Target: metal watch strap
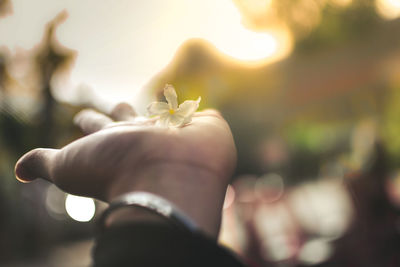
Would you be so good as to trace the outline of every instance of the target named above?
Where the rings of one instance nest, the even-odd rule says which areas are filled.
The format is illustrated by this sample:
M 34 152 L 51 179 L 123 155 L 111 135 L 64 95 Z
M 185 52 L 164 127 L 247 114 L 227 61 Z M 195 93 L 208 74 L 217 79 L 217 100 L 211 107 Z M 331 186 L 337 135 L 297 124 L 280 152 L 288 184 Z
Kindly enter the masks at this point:
M 161 197 L 151 193 L 145 192 L 137 191 L 124 194 L 120 196 L 110 203 L 110 206 L 104 211 L 99 220 L 99 227 L 104 230 L 106 218 L 114 211 L 120 208 L 130 206 L 135 206 L 139 207 L 144 208 L 157 214 L 167 219 L 174 224 L 179 227 L 187 230 L 191 232 L 198 232 L 199 228 L 195 222 L 191 219 L 183 212 L 178 208 L 167 200 Z

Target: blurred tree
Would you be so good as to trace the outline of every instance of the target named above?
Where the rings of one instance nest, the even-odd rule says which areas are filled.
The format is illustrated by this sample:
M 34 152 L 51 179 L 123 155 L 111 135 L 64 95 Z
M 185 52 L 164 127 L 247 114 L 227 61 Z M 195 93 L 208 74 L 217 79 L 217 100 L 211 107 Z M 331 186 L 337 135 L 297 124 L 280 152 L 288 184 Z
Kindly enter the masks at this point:
M 0 18 L 8 15 L 12 14 L 12 8 L 11 1 L 9 0 L 0 0 Z
M 258 31 L 264 31 L 274 27 L 283 27 L 289 29 L 294 35 L 299 43 L 297 48 L 304 47 L 323 49 L 326 46 L 331 46 L 347 40 L 364 36 L 378 24 L 384 21 L 379 18 L 375 11 L 375 0 L 251 0 L 247 1 L 233 0 L 241 12 L 244 24 L 249 28 Z
M 40 181 L 29 187 L 24 187 L 14 179 L 13 168 L 16 161 L 24 152 L 36 147 L 56 147 L 77 136 L 77 131 L 71 122 L 73 115 L 77 109 L 56 102 L 52 93 L 51 81 L 55 74 L 67 70 L 71 65 L 76 53 L 60 45 L 55 36 L 56 27 L 67 18 L 66 12 L 62 12 L 48 23 L 42 42 L 35 48 L 20 55 L 26 61 L 33 60 L 34 69 L 32 74 L 23 75 L 21 79 L 38 75 L 38 83 L 29 83 L 29 90 L 18 90 L 19 81 L 10 75 L 8 69 L 15 58 L 6 51 L 0 54 L 0 174 L 0 226 L 0 236 L 0 259 L 20 259 L 34 255 L 52 239 L 68 234 L 68 231 L 58 233 L 51 230 L 51 226 L 46 210 L 44 201 L 46 183 Z M 21 119 L 21 105 L 16 101 L 22 93 L 34 103 L 40 112 L 30 111 L 29 121 Z
M 299 50 L 310 51 L 321 50 L 340 45 L 357 40 L 362 40 L 369 39 L 371 32 L 376 32 L 377 28 L 386 22 L 379 17 L 375 10 L 373 0 L 354 0 L 352 4 L 345 8 L 329 5 L 327 5 L 321 9 L 321 18 L 318 24 L 313 29 L 309 31 L 308 35 L 298 39 L 297 48 Z
M 43 103 L 43 107 L 38 118 L 39 118 L 40 140 L 41 146 L 50 147 L 55 145 L 55 139 L 58 137 L 53 133 L 56 128 L 55 121 L 55 108 L 56 102 L 52 94 L 51 81 L 54 74 L 61 69 L 69 66 L 74 57 L 75 53 L 72 51 L 60 45 L 55 36 L 55 30 L 61 22 L 62 23 L 67 17 L 67 13 L 64 11 L 57 15 L 57 17 L 48 23 L 46 31 L 41 44 L 38 48 L 38 52 L 36 54 L 36 59 L 37 68 L 39 71 L 42 96 Z

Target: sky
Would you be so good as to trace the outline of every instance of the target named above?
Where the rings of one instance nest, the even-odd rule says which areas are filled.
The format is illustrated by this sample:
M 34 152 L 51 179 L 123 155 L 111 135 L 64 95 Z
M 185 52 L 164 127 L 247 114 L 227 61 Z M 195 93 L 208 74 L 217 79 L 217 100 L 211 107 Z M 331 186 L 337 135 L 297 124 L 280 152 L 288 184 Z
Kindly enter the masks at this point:
M 274 56 L 279 50 L 281 40 L 271 32 L 254 32 L 247 29 L 242 25 L 239 11 L 231 0 L 168 0 L 123 0 L 109 1 L 105 0 L 65 1 L 41 0 L 12 0 L 14 14 L 0 20 L 0 46 L 6 45 L 12 52 L 18 48 L 29 49 L 39 42 L 43 35 L 45 24 L 65 9 L 69 14 L 68 18 L 57 30 L 57 38 L 65 46 L 79 52 L 69 81 L 62 85 L 71 89 L 84 85 L 93 89 L 103 97 L 117 101 L 133 99 L 140 88 L 169 63 L 180 46 L 187 40 L 193 38 L 201 38 L 210 42 L 222 53 L 245 62 L 262 60 Z

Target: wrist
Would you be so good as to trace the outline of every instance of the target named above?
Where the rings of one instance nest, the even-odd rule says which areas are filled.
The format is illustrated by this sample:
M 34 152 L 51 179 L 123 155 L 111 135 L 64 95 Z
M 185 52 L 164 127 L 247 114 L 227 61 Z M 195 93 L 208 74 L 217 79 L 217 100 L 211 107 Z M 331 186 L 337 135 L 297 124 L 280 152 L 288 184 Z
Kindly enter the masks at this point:
M 160 216 L 152 212 L 142 208 L 138 207 L 130 206 L 125 206 L 127 207 L 122 207 L 114 211 L 108 216 L 104 222 L 104 227 L 109 227 L 113 226 L 120 225 L 132 222 L 153 222 L 166 223 L 166 220 Z
M 134 192 L 127 193 L 119 197 L 111 203 L 109 207 L 104 212 L 99 220 L 99 225 L 101 229 L 107 226 L 107 220 L 113 220 L 117 219 L 117 222 L 124 222 L 125 220 L 132 221 L 133 217 L 136 222 L 141 221 L 156 221 L 159 223 L 161 222 L 146 212 L 147 211 L 162 218 L 172 226 L 177 227 L 184 231 L 197 232 L 202 231 L 197 224 L 183 212 L 172 203 L 162 197 L 146 192 L 140 192 L 136 191 Z M 141 208 L 145 211 L 135 210 L 135 209 L 128 213 L 128 209 L 118 213 L 110 219 L 110 215 L 122 208 L 126 208 L 128 207 L 134 207 Z
M 205 233 L 215 238 L 217 237 L 221 220 L 221 213 L 228 179 L 225 177 L 220 177 L 206 169 L 185 164 L 173 163 L 159 163 L 151 166 L 135 171 L 133 175 L 127 172 L 120 176 L 115 181 L 110 189 L 107 200 L 109 202 L 121 195 L 128 192 L 141 191 L 152 193 L 164 198 L 169 201 L 182 211 L 196 223 L 201 229 Z

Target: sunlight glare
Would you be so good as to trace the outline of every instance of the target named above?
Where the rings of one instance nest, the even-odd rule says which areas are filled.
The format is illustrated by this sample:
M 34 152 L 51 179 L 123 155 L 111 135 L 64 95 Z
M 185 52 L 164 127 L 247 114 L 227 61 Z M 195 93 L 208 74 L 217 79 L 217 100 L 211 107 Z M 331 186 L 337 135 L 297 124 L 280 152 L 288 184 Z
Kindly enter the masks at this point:
M 218 34 L 207 34 L 207 31 L 212 32 L 211 29 L 212 25 L 210 25 L 210 29 L 204 30 L 205 36 L 199 36 L 200 38 L 204 38 L 212 43 L 222 52 L 236 59 L 247 61 L 252 61 L 265 59 L 274 55 L 278 50 L 278 40 L 271 33 L 265 32 L 255 32 L 245 28 L 241 21 L 240 11 L 235 7 L 231 1 L 224 1 L 224 5 L 219 8 L 220 14 L 224 19 L 219 21 L 221 29 Z
M 238 9 L 232 0 L 210 0 L 196 1 L 174 0 L 167 1 L 157 0 L 144 0 L 132 1 L 128 0 L 108 1 L 89 0 L 85 1 L 72 0 L 63 2 L 47 0 L 28 1 L 24 0 L 13 0 L 14 14 L 0 21 L 0 43 L 14 51 L 18 48 L 30 49 L 40 41 L 43 35 L 45 24 L 57 15 L 57 13 L 65 9 L 69 15 L 67 19 L 57 30 L 57 37 L 62 45 L 79 52 L 68 80 L 58 84 L 57 91 L 67 92 L 71 95 L 76 94 L 77 90 L 85 84 L 90 87 L 102 97 L 111 101 L 133 100 L 146 83 L 172 61 L 178 49 L 187 41 L 194 38 L 200 38 L 211 43 L 222 53 L 243 64 L 258 62 L 264 64 L 283 58 L 290 53 L 293 41 L 288 30 L 272 25 L 270 30 L 262 32 L 255 32 L 248 29 L 241 22 L 242 18 Z M 133 101 L 134 105 L 141 105 Z
M 249 31 L 243 30 L 245 31 L 238 31 L 234 37 L 236 39 L 242 40 L 246 40 L 246 43 L 236 42 L 235 45 L 227 45 L 218 47 L 221 51 L 237 59 L 242 60 L 258 60 L 270 57 L 276 53 L 278 48 L 278 44 L 276 39 L 270 34 L 266 33 L 254 33 Z M 226 44 L 232 42 L 227 38 L 223 40 Z
M 65 201 L 65 207 L 68 215 L 73 219 L 80 222 L 87 222 L 91 220 L 94 216 L 95 212 L 95 205 L 93 199 L 89 198 L 72 195 L 68 194 Z
M 400 17 L 400 0 L 376 0 L 375 4 L 376 6 L 377 11 L 383 18 L 388 19 L 395 19 L 399 17 Z

